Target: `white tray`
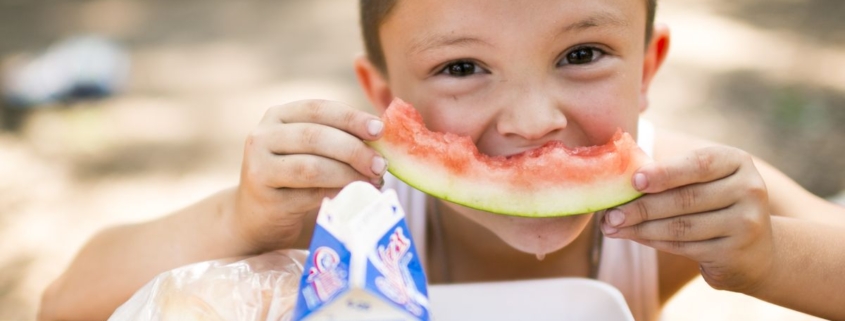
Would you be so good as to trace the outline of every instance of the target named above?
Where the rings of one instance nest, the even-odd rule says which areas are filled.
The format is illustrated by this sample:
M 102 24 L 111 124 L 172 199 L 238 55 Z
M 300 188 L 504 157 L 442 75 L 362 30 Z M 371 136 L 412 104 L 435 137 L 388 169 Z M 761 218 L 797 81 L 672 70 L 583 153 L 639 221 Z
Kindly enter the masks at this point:
M 522 281 L 437 285 L 428 286 L 432 321 L 469 320 L 484 320 L 488 321 L 509 320 L 530 320 L 534 321 L 555 320 L 580 321 L 609 320 L 634 321 L 633 317 L 621 293 L 613 287 L 605 283 L 589 279 L 571 278 L 547 279 Z

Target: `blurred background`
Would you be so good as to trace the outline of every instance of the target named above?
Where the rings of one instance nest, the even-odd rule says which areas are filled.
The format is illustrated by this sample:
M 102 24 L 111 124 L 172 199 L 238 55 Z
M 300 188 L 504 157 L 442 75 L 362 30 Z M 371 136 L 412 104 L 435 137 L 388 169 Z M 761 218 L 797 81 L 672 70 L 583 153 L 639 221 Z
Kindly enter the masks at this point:
M 237 183 L 243 140 L 269 106 L 304 98 L 336 99 L 367 109 L 351 68 L 352 58 L 362 51 L 358 33 L 356 0 L 221 1 L 217 0 L 147 1 L 111 0 L 61 1 L 0 0 L 0 52 L 5 98 L 0 106 L 0 320 L 34 320 L 41 291 L 64 270 L 86 239 L 96 231 L 113 224 L 143 221 L 164 215 L 220 189 Z M 651 106 L 645 115 L 658 125 L 687 132 L 746 149 L 777 166 L 814 193 L 835 200 L 845 184 L 845 126 L 845 74 L 845 2 L 838 0 L 661 0 L 657 19 L 670 25 L 674 37 L 669 58 L 651 90 Z M 665 308 L 665 320 L 815 320 L 802 314 L 775 307 L 738 294 L 712 290 L 698 278 Z M 64 66 L 59 52 L 71 57 L 92 53 L 94 62 L 108 62 L 111 68 L 85 75 Z M 53 79 L 54 93 L 32 85 L 41 79 Z

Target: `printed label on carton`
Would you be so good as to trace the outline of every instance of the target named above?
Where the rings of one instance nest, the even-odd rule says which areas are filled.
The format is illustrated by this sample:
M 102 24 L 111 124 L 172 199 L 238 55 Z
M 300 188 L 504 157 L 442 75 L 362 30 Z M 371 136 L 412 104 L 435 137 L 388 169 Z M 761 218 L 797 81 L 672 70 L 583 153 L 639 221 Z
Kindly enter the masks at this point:
M 303 275 L 297 301 L 306 303 L 302 305 L 297 305 L 295 314 L 302 314 L 304 318 L 311 311 L 316 310 L 348 289 L 348 285 L 350 253 L 342 243 L 324 228 L 317 224 L 312 241 L 312 245 Z
M 425 287 L 418 288 L 416 284 L 425 284 L 425 280 L 422 267 L 416 251 L 412 244 L 412 240 L 404 220 L 398 223 L 392 228 L 392 232 L 387 234 L 378 242 L 376 254 L 368 259 L 367 288 L 376 288 L 381 296 L 414 315 L 423 319 L 428 319 L 427 310 L 427 291 Z

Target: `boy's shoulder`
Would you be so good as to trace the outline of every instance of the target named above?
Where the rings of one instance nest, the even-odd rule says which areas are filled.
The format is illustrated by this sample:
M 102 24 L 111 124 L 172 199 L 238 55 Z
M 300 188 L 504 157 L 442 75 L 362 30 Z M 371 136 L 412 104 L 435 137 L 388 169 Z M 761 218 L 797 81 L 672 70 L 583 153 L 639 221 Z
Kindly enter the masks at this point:
M 681 155 L 686 154 L 695 150 L 712 146 L 724 146 L 726 145 L 688 134 L 664 128 L 655 127 L 654 156 L 657 161 Z

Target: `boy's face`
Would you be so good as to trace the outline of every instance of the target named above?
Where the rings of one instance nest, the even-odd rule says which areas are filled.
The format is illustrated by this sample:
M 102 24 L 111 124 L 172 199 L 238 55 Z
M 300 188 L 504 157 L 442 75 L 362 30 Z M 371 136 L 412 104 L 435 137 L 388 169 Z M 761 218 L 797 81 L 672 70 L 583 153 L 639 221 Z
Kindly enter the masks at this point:
M 522 1 L 500 0 L 415 0 L 399 2 L 379 30 L 388 74 L 385 80 L 389 96 L 399 97 L 413 104 L 422 114 L 428 127 L 435 131 L 458 133 L 472 137 L 481 152 L 490 155 L 511 155 L 540 146 L 551 140 L 559 140 L 572 147 L 607 143 L 618 127 L 636 135 L 638 114 L 645 105 L 640 103 L 645 91 L 643 72 L 645 45 L 646 6 L 644 0 L 544 0 Z M 456 210 L 491 230 L 515 248 L 531 253 L 549 253 L 564 246 L 580 234 L 591 215 L 552 219 L 530 219 L 501 216 L 454 206 Z M 385 108 L 384 104 L 376 102 L 377 108 Z

